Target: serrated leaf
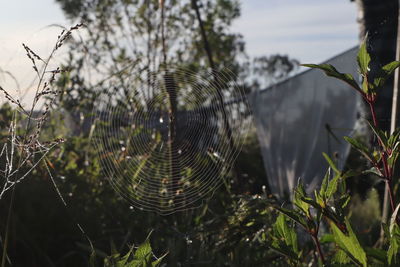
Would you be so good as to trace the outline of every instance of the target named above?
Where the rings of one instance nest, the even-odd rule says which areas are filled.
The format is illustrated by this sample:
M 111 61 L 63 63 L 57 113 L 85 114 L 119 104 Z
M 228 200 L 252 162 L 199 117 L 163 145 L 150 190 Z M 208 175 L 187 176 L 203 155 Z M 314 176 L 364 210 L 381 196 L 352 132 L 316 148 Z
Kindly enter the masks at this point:
M 369 66 L 371 59 L 369 54 L 367 50 L 367 43 L 368 37 L 366 36 L 360 46 L 357 57 L 357 61 L 359 68 L 359 70 L 360 74 L 365 75 L 369 72 Z
M 152 252 L 149 240 L 147 240 L 139 246 L 134 255 L 134 258 L 137 259 L 142 260 L 149 259 L 151 256 L 151 252 Z
M 275 223 L 273 226 L 275 238 L 276 238 L 272 244 L 272 248 L 273 247 L 290 258 L 297 260 L 299 255 L 298 245 L 297 240 L 297 235 L 294 228 L 288 226 L 287 221 L 286 223 L 286 218 L 283 214 L 279 214 Z
M 313 199 L 308 197 L 306 198 L 304 198 L 303 201 L 308 203 L 313 207 L 318 210 L 318 209 L 322 210 L 323 208 L 320 204 Z
M 309 208 L 309 204 L 303 201 L 303 200 L 306 196 L 306 191 L 305 193 L 304 187 L 300 182 L 295 189 L 294 192 L 294 204 L 308 216 L 306 217 L 310 217 Z
M 327 76 L 334 77 L 338 79 L 343 81 L 348 84 L 357 91 L 362 92 L 362 91 L 358 84 L 352 75 L 347 73 L 341 73 L 337 71 L 335 67 L 329 64 L 301 64 L 301 66 L 305 66 L 306 67 L 319 69 L 323 71 L 324 71 Z
M 338 187 L 339 179 L 340 181 L 340 176 L 338 175 L 336 175 L 329 183 L 328 187 L 326 191 L 326 198 L 329 200 L 336 192 Z
M 294 229 L 293 228 L 289 228 L 286 221 L 286 217 L 282 214 L 279 214 L 279 215 L 276 222 L 277 228 L 281 231 L 281 235 L 284 239 L 287 246 L 291 247 L 296 254 L 298 251 L 297 239 L 297 235 Z
M 304 215 L 296 211 L 287 209 L 277 206 L 273 207 L 279 212 L 283 214 L 289 218 L 290 219 L 297 223 L 305 229 L 307 229 L 307 223 L 305 219 L 304 220 Z
M 134 254 L 134 259 L 143 261 L 148 262 L 150 262 L 151 257 L 152 253 L 152 249 L 150 243 L 150 237 L 152 232 L 150 232 L 145 241 L 145 242 L 140 245 L 137 249 Z
M 352 260 L 363 266 L 367 266 L 367 258 L 365 252 L 361 246 L 350 225 L 346 218 L 345 222 L 348 233 L 346 234 L 341 231 L 333 222 L 330 222 L 330 225 L 335 242 Z

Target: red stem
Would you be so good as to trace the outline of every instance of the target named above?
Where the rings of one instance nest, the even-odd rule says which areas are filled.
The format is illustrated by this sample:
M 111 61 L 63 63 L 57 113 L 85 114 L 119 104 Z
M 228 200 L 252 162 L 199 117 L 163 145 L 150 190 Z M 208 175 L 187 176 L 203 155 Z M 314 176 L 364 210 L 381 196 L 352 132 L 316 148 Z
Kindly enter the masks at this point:
M 395 211 L 394 197 L 393 190 L 391 184 L 391 180 L 386 180 L 386 183 L 388 187 L 389 196 L 391 205 L 392 213 Z
M 368 101 L 368 102 L 372 116 L 373 120 L 373 123 L 375 127 L 378 127 L 378 123 L 376 118 L 376 114 L 374 105 L 372 101 Z
M 392 212 L 394 212 L 395 208 L 393 190 L 391 184 L 392 177 L 392 173 L 391 169 L 388 165 L 387 160 L 387 153 L 384 148 L 384 146 L 382 142 L 378 136 L 378 142 L 380 146 L 382 149 L 382 162 L 384 170 L 385 180 L 385 181 L 388 186 L 388 190 Z M 374 103 L 373 101 L 367 101 L 369 105 L 373 120 L 373 123 L 376 128 L 378 128 L 378 122 L 376 117 L 376 113 Z
M 323 265 L 325 265 L 325 260 L 324 255 L 322 251 L 320 243 L 318 239 L 317 234 L 311 234 L 313 240 L 317 249 L 317 251 L 321 259 Z

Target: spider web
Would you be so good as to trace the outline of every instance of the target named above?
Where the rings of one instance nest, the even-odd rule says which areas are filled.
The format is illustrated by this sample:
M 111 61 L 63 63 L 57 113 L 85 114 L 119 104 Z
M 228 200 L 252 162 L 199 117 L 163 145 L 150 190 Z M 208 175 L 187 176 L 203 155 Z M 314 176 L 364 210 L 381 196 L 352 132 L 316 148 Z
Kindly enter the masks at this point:
M 224 181 L 228 176 L 240 151 L 250 124 L 248 117 L 249 109 L 243 88 L 233 81 L 237 79 L 228 68 L 217 73 L 204 70 L 194 72 L 189 69 L 168 66 L 157 72 L 151 71 L 145 67 L 136 75 L 130 73 L 129 78 L 123 82 L 130 85 L 121 90 L 115 85 L 113 93 L 103 92 L 97 99 L 93 109 L 94 122 L 93 142 L 104 173 L 115 190 L 137 208 L 167 214 L 201 205 L 202 200 L 210 196 Z M 222 103 L 217 94 L 224 99 Z M 171 93 L 171 83 L 174 91 Z M 175 112 L 173 106 L 175 102 Z

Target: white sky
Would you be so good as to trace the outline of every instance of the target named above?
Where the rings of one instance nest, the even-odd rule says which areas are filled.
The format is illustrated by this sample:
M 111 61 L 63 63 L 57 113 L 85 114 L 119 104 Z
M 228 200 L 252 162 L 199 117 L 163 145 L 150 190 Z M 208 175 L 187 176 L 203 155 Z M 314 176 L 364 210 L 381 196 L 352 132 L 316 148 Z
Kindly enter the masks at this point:
M 234 23 L 233 30 L 242 33 L 245 39 L 248 53 L 253 56 L 266 54 L 279 53 L 287 54 L 299 60 L 304 63 L 318 63 L 331 57 L 357 44 L 358 40 L 358 26 L 356 20 L 357 14 L 356 5 L 348 0 L 242 0 L 242 17 Z
M 242 17 L 233 24 L 232 31 L 241 33 L 244 37 L 247 51 L 250 56 L 257 56 L 275 53 L 287 54 L 303 63 L 318 63 L 335 55 L 357 44 L 358 28 L 356 21 L 356 6 L 348 0 L 242 0 Z M 23 82 L 32 74 L 31 65 L 26 57 L 21 45 L 22 41 L 39 53 L 45 54 L 53 46 L 60 29 L 46 27 L 52 24 L 60 24 L 66 26 L 70 26 L 65 19 L 59 6 L 52 0 L 11 0 L 2 2 L 0 12 L 0 68 L 12 72 L 21 83 L 23 87 L 28 85 Z M 4 77 L 0 75 L 0 85 L 4 84 Z M 9 82 L 6 86 L 13 86 Z

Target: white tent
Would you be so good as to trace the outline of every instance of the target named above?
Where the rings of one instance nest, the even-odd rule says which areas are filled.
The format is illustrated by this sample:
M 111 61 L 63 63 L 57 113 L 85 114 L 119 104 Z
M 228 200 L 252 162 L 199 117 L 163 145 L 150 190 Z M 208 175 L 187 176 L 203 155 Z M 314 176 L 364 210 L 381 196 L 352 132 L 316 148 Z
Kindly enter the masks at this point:
M 322 155 L 323 151 L 330 155 L 337 155 L 339 167 L 343 167 L 346 158 L 350 147 L 343 139 L 343 136 L 350 135 L 354 129 L 359 109 L 360 98 L 356 92 L 343 82 L 327 76 L 320 70 L 308 70 L 289 79 L 266 89 L 252 93 L 250 99 L 265 167 L 270 188 L 273 193 L 281 197 L 286 194 L 290 196 L 299 178 L 306 186 L 307 191 L 311 192 L 319 186 L 328 167 Z M 325 62 L 333 65 L 341 72 L 351 73 L 357 79 L 358 75 L 356 61 L 357 48 L 353 48 Z

